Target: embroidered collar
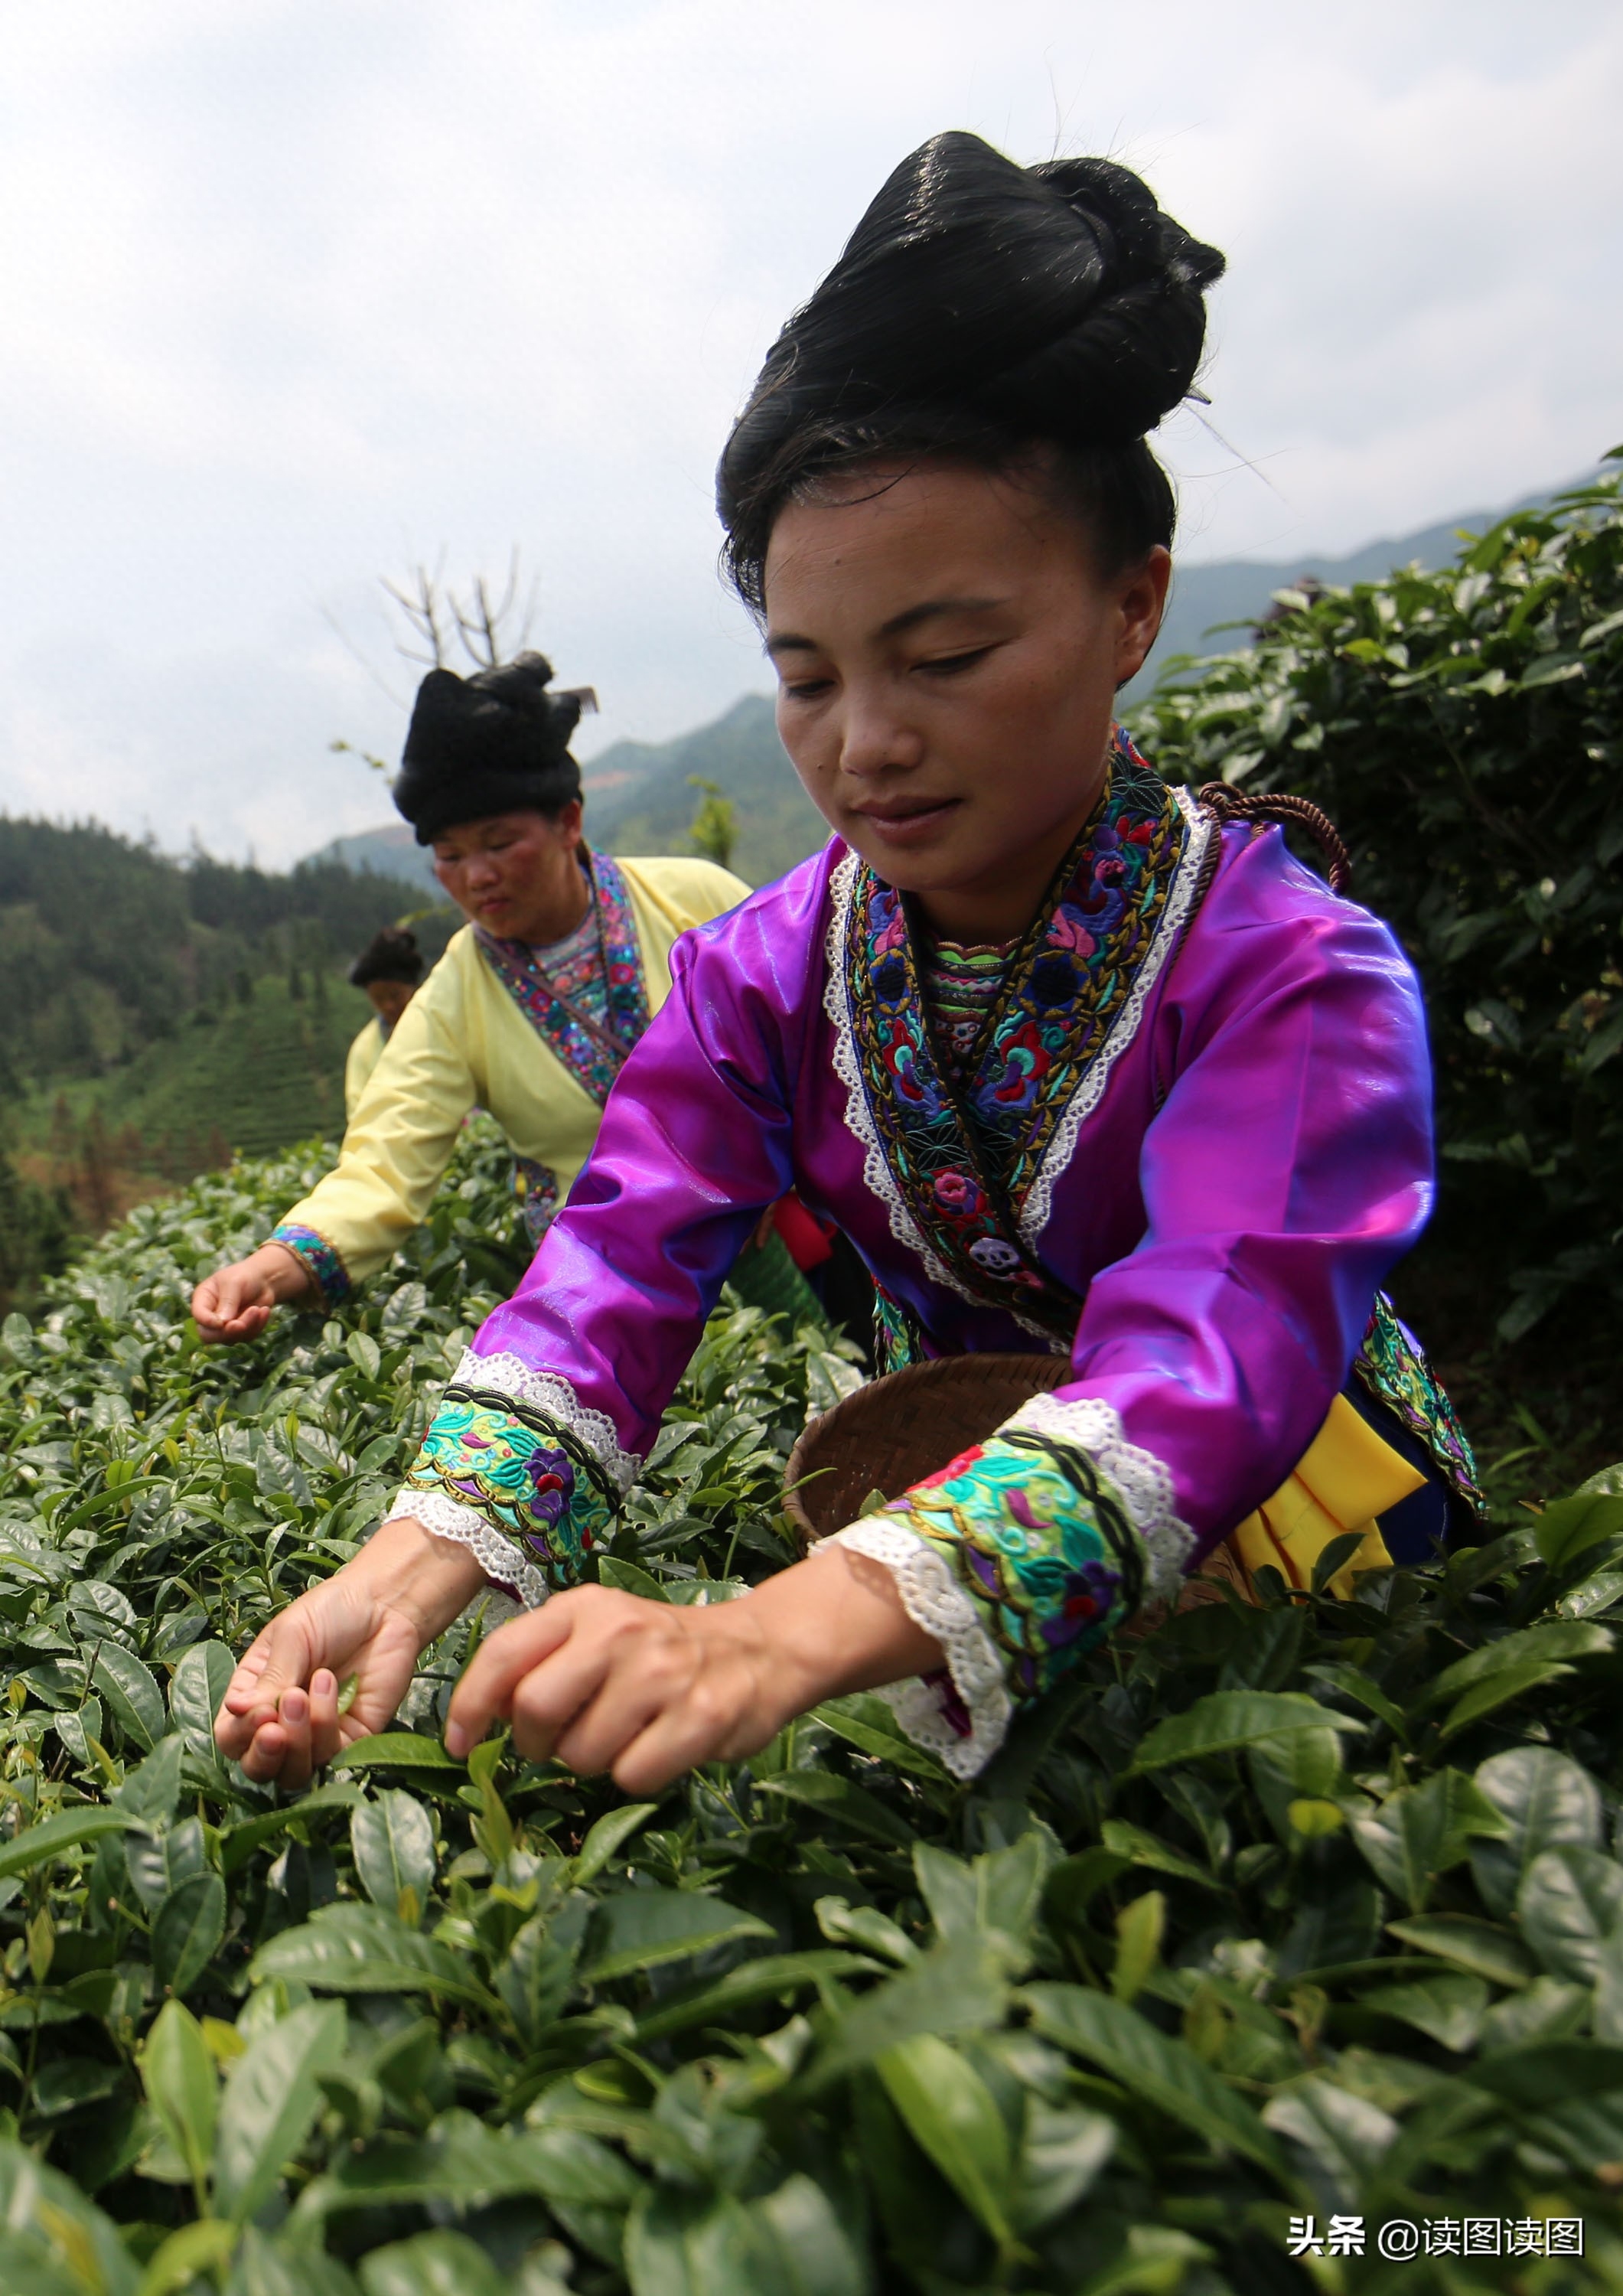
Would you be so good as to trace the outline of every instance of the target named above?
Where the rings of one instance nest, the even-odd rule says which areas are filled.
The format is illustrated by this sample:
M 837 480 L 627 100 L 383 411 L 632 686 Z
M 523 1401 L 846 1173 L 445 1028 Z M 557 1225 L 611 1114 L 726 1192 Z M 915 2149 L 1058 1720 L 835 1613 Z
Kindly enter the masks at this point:
M 534 951 L 527 943 L 502 940 L 476 927 L 478 943 L 488 964 L 548 1046 L 599 1106 L 602 1105 L 625 1059 L 648 1026 L 650 1013 L 636 926 L 624 876 L 610 856 L 586 853 L 584 860 L 594 886 L 600 961 L 606 979 L 605 1024 L 598 1029 L 539 963 Z
M 930 1273 L 979 1305 L 999 1308 L 1052 1341 L 1073 1335 L 1078 1301 L 1038 1259 L 1035 1245 L 1050 1212 L 1053 1179 L 1069 1160 L 1081 1122 L 1097 1103 L 1113 1062 L 1136 1032 L 1151 988 L 1187 916 L 1211 824 L 1168 789 L 1119 727 L 1105 791 L 1010 964 L 955 1084 L 943 1073 L 927 1019 L 906 899 L 852 855 L 838 872 L 828 1003 L 838 1029 L 836 1067 L 850 1087 L 847 1120 L 869 1148 L 865 1177 L 889 1205 L 893 1233 L 920 1253 Z

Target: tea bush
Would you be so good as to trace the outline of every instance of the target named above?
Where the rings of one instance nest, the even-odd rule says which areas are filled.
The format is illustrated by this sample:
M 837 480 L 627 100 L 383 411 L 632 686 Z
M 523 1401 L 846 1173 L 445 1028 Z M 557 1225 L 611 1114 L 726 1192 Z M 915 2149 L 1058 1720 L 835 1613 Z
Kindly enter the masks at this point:
M 7 1321 L 0 1379 L 0 1624 L 7 1661 L 0 1859 L 0 2285 L 9 2296 L 860 2296 L 898 2291 L 1180 2292 L 1557 2292 L 1623 2285 L 1623 1669 L 1611 1622 L 1623 1596 L 1623 1477 L 1614 1476 L 1443 1563 L 1251 1611 L 1218 1600 L 1095 1655 L 965 1791 L 903 1739 L 876 1697 L 820 1707 L 744 1766 L 707 1768 L 647 1805 L 487 1742 L 462 1767 L 442 1751 L 438 1723 L 477 1619 L 429 1652 L 398 1725 L 287 1799 L 217 1761 L 209 1726 L 235 1651 L 276 1604 L 348 1555 L 376 1519 L 448 1365 L 511 1271 L 502 1157 L 471 1136 L 426 1230 L 340 1320 L 283 1319 L 250 1349 L 200 1351 L 184 1312 L 195 1273 L 252 1240 L 307 1179 L 298 1158 L 239 1167 L 134 1216 L 64 1279 L 38 1324 Z M 721 1600 L 790 1557 L 777 1491 L 794 1432 L 855 1376 L 810 1328 L 787 1338 L 738 1308 L 715 1316 L 602 1575 L 667 1601 Z M 1381 2261 L 1382 2226 L 1407 2220 L 1416 2260 Z
M 1131 718 L 1135 733 L 1169 779 L 1303 793 L 1325 808 L 1347 839 L 1356 864 L 1355 895 L 1394 923 L 1421 973 L 1433 1035 L 1443 1184 L 1432 1250 L 1445 1250 L 1471 1275 L 1468 1328 L 1518 1339 L 1553 1309 L 1599 1311 L 1614 1332 L 1623 1280 L 1623 482 L 1615 468 L 1593 485 L 1505 519 L 1438 573 L 1412 569 L 1349 588 L 1287 590 L 1249 651 L 1177 666 Z

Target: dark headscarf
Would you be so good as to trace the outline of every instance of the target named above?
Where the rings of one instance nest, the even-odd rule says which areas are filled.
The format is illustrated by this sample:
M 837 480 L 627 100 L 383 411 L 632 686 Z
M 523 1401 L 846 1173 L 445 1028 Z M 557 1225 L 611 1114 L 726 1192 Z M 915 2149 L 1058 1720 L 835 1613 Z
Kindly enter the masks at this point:
M 350 984 L 362 989 L 377 981 L 397 981 L 414 988 L 421 980 L 424 964 L 414 933 L 400 927 L 381 928 L 356 959 L 348 973 Z
M 535 810 L 553 817 L 580 793 L 580 773 L 568 746 L 585 704 L 584 693 L 549 693 L 553 667 L 539 652 L 526 652 L 507 664 L 464 678 L 443 668 L 430 671 L 419 689 L 394 792 L 396 805 L 424 846 L 454 826 L 513 810 Z

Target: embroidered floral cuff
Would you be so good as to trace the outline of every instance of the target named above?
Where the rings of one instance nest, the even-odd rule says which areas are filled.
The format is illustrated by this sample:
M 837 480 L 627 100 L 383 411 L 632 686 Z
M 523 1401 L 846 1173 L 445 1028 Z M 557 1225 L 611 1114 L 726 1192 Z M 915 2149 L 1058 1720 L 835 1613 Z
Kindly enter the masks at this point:
M 486 1357 L 466 1352 L 447 1389 L 389 1517 L 414 1516 L 431 1530 L 469 1546 L 492 1578 L 532 1607 L 554 1587 L 579 1580 L 586 1558 L 607 1539 L 621 1497 L 636 1474 L 638 1461 L 619 1448 L 616 1429 L 605 1414 L 583 1406 L 567 1380 L 529 1368 L 512 1353 Z
M 1078 1658 L 1143 1604 L 1173 1593 L 1195 1541 L 1174 1512 L 1171 1478 L 1159 1459 L 1126 1441 L 1117 1413 L 1099 1400 L 1062 1401 L 1047 1395 L 1032 1398 L 988 1440 L 969 1449 L 877 1514 L 836 1535 L 837 1539 L 892 1569 L 907 1614 L 942 1644 L 944 1672 L 886 1692 L 906 1729 L 961 1777 L 976 1775 L 1001 1742 L 1015 1703 L 1041 1695 Z
M 331 1242 L 316 1230 L 297 1223 L 283 1223 L 277 1226 L 269 1239 L 297 1257 L 316 1287 L 322 1304 L 330 1308 L 340 1303 L 353 1287 L 341 1254 Z

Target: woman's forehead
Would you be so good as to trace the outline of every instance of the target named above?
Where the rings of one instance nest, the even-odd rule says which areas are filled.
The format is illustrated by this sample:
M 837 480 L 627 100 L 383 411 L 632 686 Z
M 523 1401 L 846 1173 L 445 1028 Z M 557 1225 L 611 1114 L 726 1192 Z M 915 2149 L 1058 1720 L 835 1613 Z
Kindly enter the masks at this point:
M 766 577 L 769 647 L 808 610 L 832 604 L 883 622 L 928 599 L 990 600 L 1006 595 L 1011 586 L 1053 577 L 1059 561 L 1079 562 L 1075 535 L 1039 492 L 1012 476 L 960 464 L 937 463 L 899 467 L 880 465 L 840 473 L 783 508 L 773 529 Z

